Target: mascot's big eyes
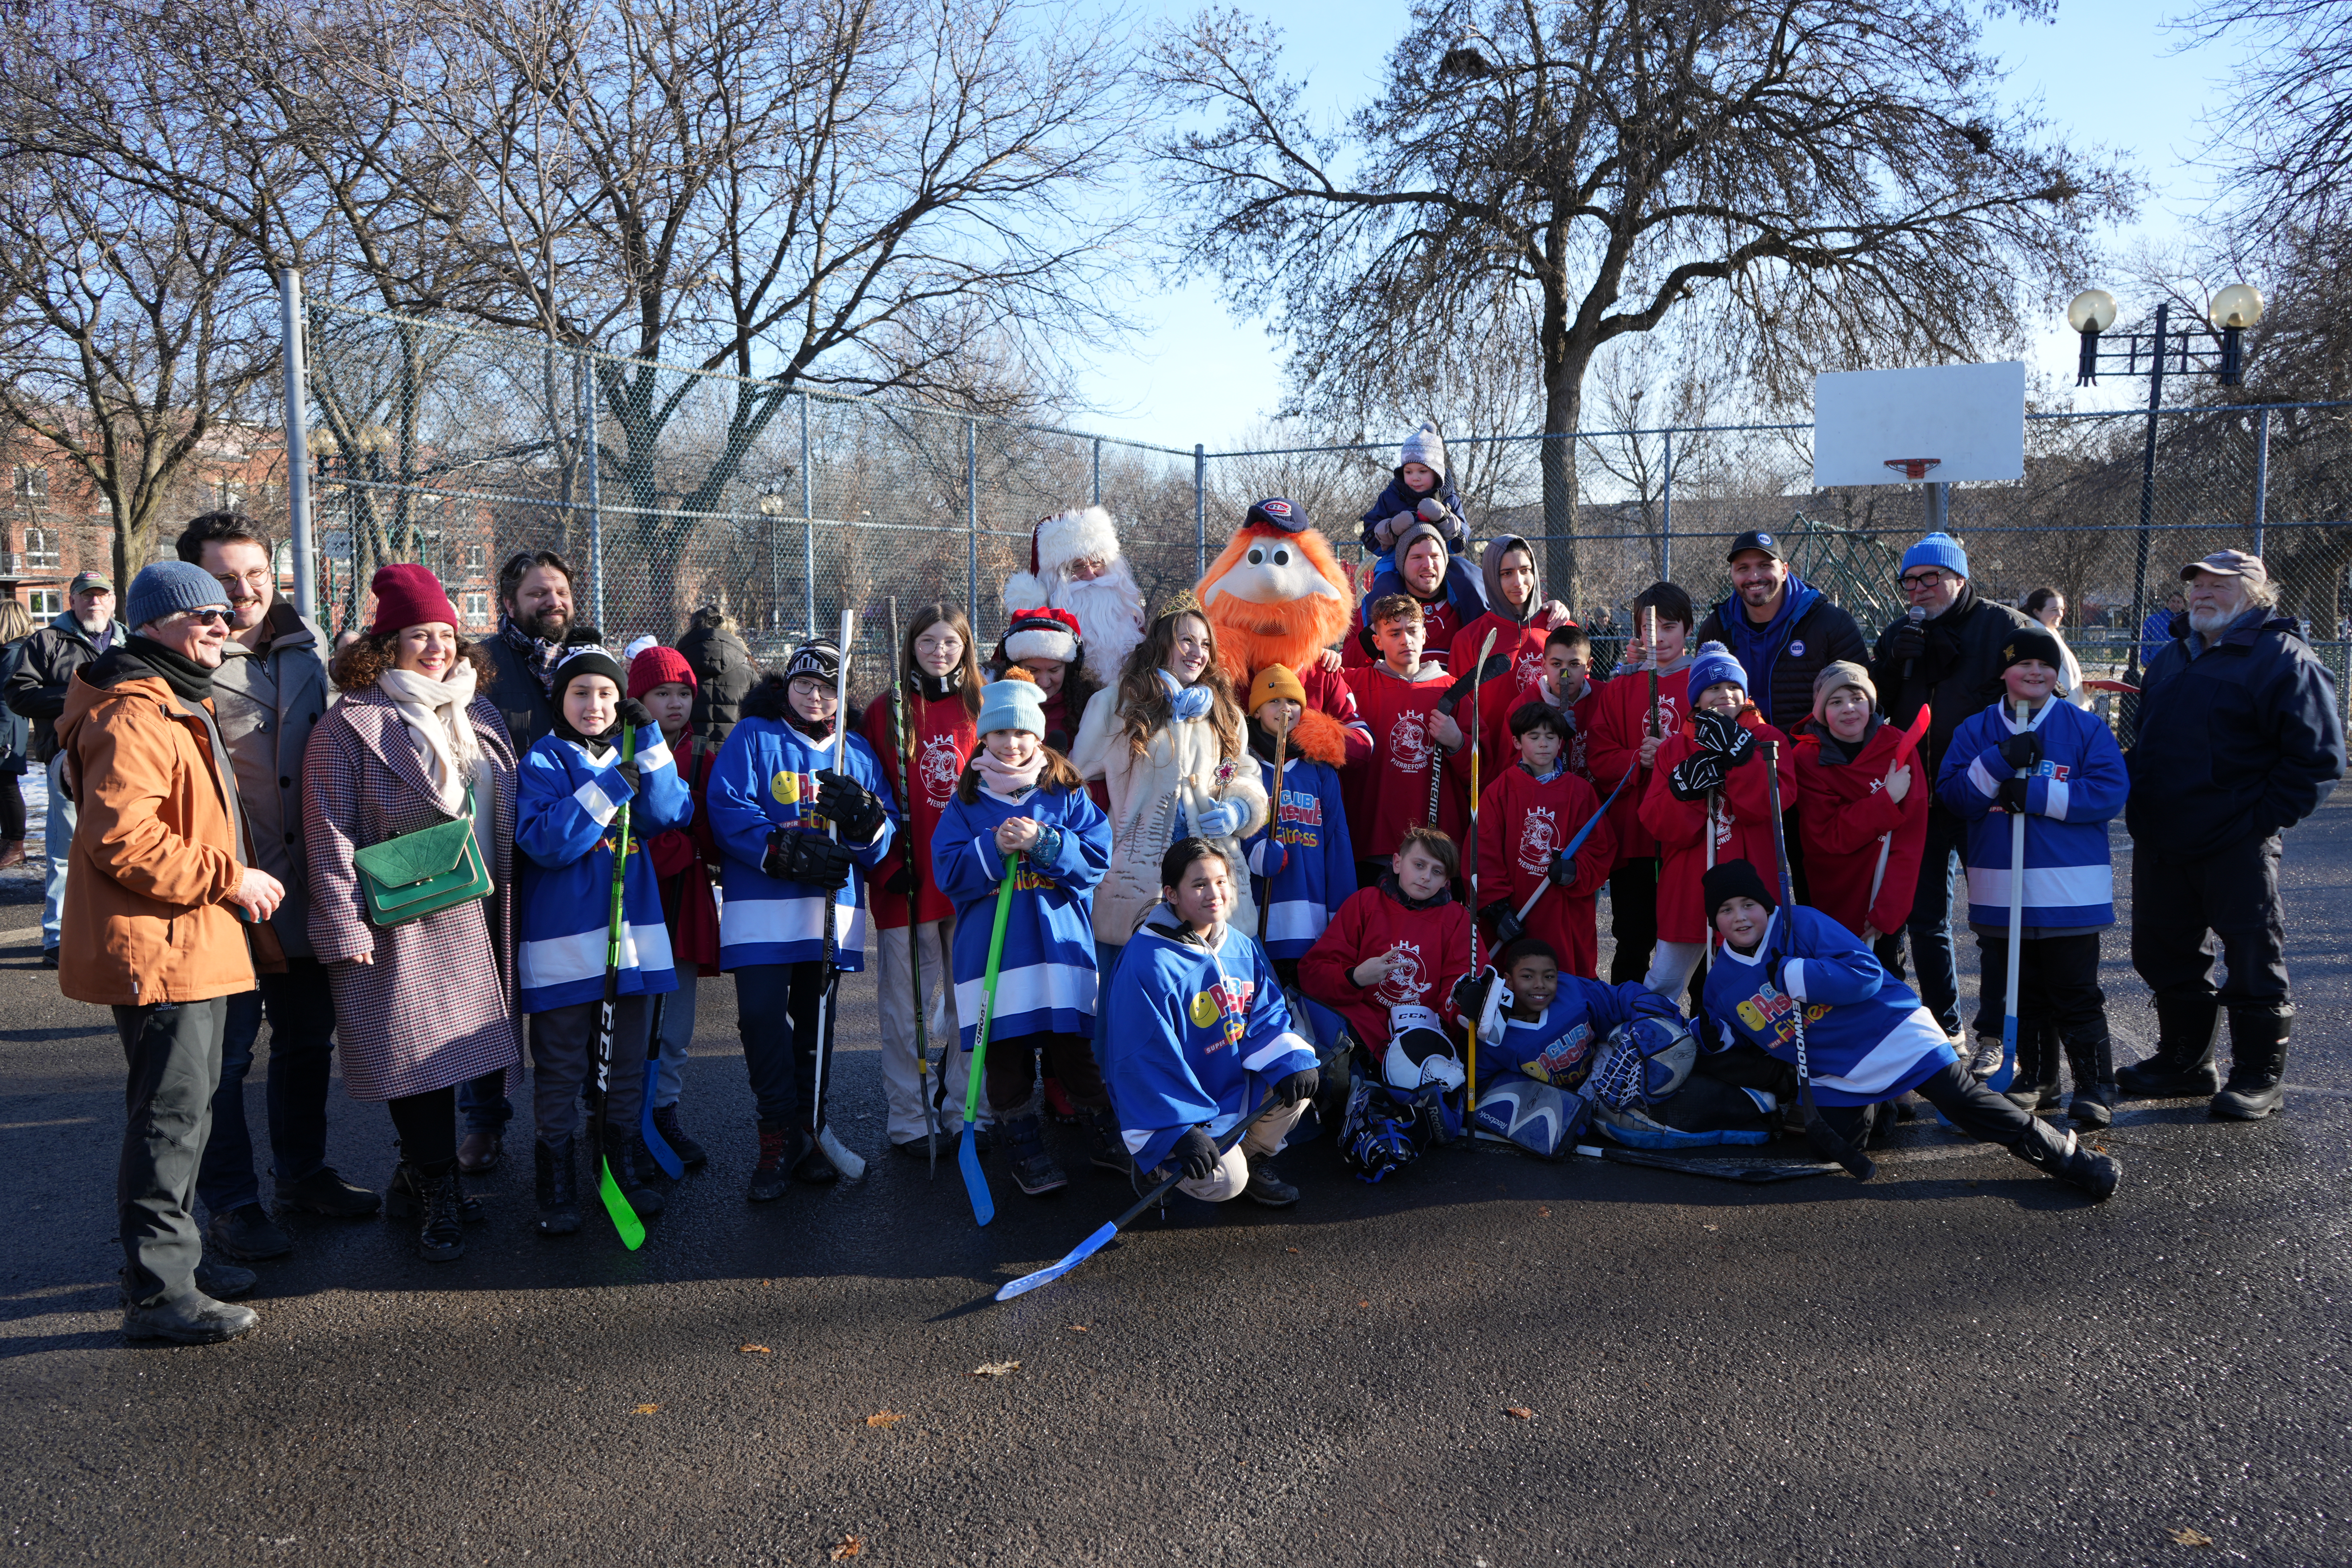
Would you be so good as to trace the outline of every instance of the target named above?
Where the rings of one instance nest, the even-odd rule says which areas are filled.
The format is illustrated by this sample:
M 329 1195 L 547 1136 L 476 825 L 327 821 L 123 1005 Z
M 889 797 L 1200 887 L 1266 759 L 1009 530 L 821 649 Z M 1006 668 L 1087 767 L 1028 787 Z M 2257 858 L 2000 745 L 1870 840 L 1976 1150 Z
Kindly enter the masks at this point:
M 1247 561 L 1252 564 L 1263 563 L 1265 557 L 1264 551 L 1254 548 L 1248 552 Z
M 1290 560 L 1289 552 L 1285 549 L 1277 549 L 1273 557 L 1275 564 L 1278 566 L 1286 565 Z

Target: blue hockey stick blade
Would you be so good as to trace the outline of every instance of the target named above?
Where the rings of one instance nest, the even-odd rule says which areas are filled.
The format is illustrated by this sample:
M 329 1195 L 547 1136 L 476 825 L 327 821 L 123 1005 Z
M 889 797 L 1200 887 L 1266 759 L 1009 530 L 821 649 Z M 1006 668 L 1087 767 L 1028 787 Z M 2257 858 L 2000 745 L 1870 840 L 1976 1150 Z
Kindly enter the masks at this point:
M 992 1199 L 984 1175 L 979 1163 L 973 1127 L 967 1123 L 961 1135 L 957 1159 L 971 1199 L 976 1224 L 984 1226 L 995 1216 Z
M 2006 1093 L 2013 1081 L 2016 1068 L 2018 1021 L 2014 1016 L 2004 1019 L 2002 1040 L 2002 1058 L 2000 1066 L 1984 1085 L 1994 1093 Z
M 670 1179 L 682 1178 L 684 1168 L 682 1162 L 662 1136 L 654 1121 L 654 1098 L 658 1068 L 657 1058 L 649 1055 L 646 1067 L 641 1101 L 641 1137 L 655 1162 Z
M 1062 1278 L 1111 1240 L 1118 1233 L 1117 1222 L 1107 1222 L 1059 1261 L 1046 1268 L 1007 1283 L 995 1293 L 994 1300 L 1002 1303 Z

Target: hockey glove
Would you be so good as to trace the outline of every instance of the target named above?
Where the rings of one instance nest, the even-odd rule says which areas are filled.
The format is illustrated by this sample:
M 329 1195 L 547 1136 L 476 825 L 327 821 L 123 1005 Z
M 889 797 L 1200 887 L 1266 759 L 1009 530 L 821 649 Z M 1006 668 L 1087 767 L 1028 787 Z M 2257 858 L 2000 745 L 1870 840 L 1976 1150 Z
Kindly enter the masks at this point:
M 1721 759 L 1724 771 L 1742 764 L 1755 752 L 1754 734 L 1738 721 L 1737 714 L 1709 710 L 1695 715 L 1694 725 L 1700 745 Z
M 847 884 L 855 862 L 848 848 L 818 835 L 779 827 L 772 829 L 762 865 L 763 873 L 777 879 L 835 891 Z
M 894 896 L 908 897 L 913 895 L 915 885 L 914 877 L 910 867 L 903 862 L 883 884 L 882 890 Z
M 1710 792 L 1720 787 L 1723 782 L 1722 759 L 1711 752 L 1700 752 L 1688 756 L 1671 769 L 1667 778 L 1669 791 L 1676 799 L 1693 803 L 1703 801 Z
M 654 724 L 654 721 L 648 710 L 638 700 L 625 697 L 617 703 L 615 712 L 619 721 L 634 731 L 640 731 Z
M 2013 814 L 2023 815 L 2028 813 L 2028 780 L 2014 778 L 2004 778 L 1999 782 L 1994 804 Z
M 1488 930 L 1492 942 L 1496 947 L 1506 945 L 1525 934 L 1526 928 L 1508 900 L 1497 900 L 1482 908 L 1479 912 L 1480 922 Z
M 1459 1016 L 1475 1028 L 1485 1014 L 1492 987 L 1503 986 L 1502 1005 L 1507 1007 L 1512 1004 L 1510 993 L 1497 972 L 1490 966 L 1476 973 L 1464 976 L 1455 983 L 1451 993 L 1451 999 Z
M 1319 1074 L 1317 1068 L 1308 1068 L 1286 1076 L 1273 1086 L 1272 1092 L 1280 1104 L 1286 1108 L 1296 1106 L 1313 1098 L 1319 1089 Z
M 1215 1172 L 1222 1159 L 1215 1142 L 1202 1125 L 1188 1128 L 1176 1141 L 1170 1151 L 1170 1160 L 1179 1165 L 1187 1178 L 1197 1181 L 1204 1180 Z
M 1578 877 L 1578 871 L 1574 859 L 1564 852 L 1555 851 L 1551 858 L 1546 875 L 1552 886 L 1564 889 L 1573 888 Z
M 864 844 L 871 841 L 888 814 L 878 797 L 855 780 L 836 771 L 825 768 L 815 774 L 819 788 L 817 811 L 836 826 L 845 842 Z
M 2028 730 L 2015 734 L 2001 742 L 1996 749 L 2006 766 L 2012 770 L 2030 769 L 2038 765 L 2043 755 L 2041 738 L 2036 731 Z

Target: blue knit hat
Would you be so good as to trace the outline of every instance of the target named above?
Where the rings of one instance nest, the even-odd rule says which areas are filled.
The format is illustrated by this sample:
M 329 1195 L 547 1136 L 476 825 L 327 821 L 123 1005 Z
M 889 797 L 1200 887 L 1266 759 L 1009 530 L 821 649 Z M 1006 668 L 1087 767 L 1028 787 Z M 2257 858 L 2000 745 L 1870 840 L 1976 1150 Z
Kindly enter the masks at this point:
M 1908 549 L 1902 558 L 1898 574 L 1909 574 L 1916 566 L 1934 566 L 1963 579 L 1970 577 L 1968 559 L 1964 548 L 1958 541 L 1948 533 L 1935 532 L 1927 535 Z
M 1723 643 L 1711 641 L 1702 644 L 1687 668 L 1687 689 L 1691 702 L 1695 705 L 1701 693 L 1711 686 L 1726 683 L 1736 684 L 1744 693 L 1748 688 L 1747 676 L 1743 667 Z
M 154 563 L 141 570 L 132 582 L 124 607 L 126 622 L 133 630 L 182 611 L 210 607 L 229 608 L 228 595 L 215 577 L 192 563 L 174 560 Z
M 982 708 L 975 722 L 976 732 L 982 736 L 998 730 L 1022 730 L 1043 740 L 1046 732 L 1042 691 L 1033 680 L 1008 677 L 987 684 L 982 689 Z

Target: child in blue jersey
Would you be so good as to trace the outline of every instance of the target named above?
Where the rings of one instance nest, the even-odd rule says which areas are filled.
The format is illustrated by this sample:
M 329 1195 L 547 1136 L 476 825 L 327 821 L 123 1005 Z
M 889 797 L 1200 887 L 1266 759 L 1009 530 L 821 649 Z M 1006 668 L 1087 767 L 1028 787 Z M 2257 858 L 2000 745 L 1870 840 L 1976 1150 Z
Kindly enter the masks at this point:
M 815 1142 L 823 1117 L 821 1051 L 828 1058 L 835 973 L 863 969 L 865 880 L 890 847 L 891 796 L 877 758 L 862 735 L 841 736 L 836 686 L 842 654 L 830 639 L 815 638 L 794 650 L 782 675 L 769 674 L 747 697 L 711 770 L 707 794 L 711 826 L 721 850 L 720 965 L 735 976 L 740 1038 L 757 1105 L 759 1155 L 746 1193 L 751 1202 L 781 1196 L 789 1173 L 807 1183 L 828 1183 L 837 1174 Z
M 1344 756 L 1343 731 L 1337 721 L 1308 708 L 1303 685 L 1289 668 L 1275 663 L 1256 672 L 1247 703 L 1249 744 L 1271 803 L 1267 824 L 1242 841 L 1249 872 L 1265 889 L 1256 901 L 1263 925 L 1263 945 L 1286 992 L 1297 1023 L 1328 1049 L 1339 1039 L 1345 1023 L 1338 1015 L 1306 1002 L 1298 988 L 1298 961 L 1357 889 L 1355 863 L 1337 769 Z M 1274 778 L 1277 736 L 1283 758 L 1280 784 Z M 1313 1010 L 1309 1016 L 1296 1016 L 1303 1005 Z
M 1294 1030 L 1271 964 L 1254 940 L 1226 924 L 1236 902 L 1231 867 L 1213 840 L 1196 837 L 1178 840 L 1161 858 L 1162 901 L 1148 910 L 1123 952 L 1106 1002 L 1108 1053 L 1104 1068 L 1129 1152 L 1147 1187 L 1181 1170 L 1180 1192 L 1213 1204 L 1244 1195 L 1270 1208 L 1293 1205 L 1299 1194 L 1274 1170 L 1274 1155 L 1318 1086 L 1317 1058 L 1312 1045 Z M 1265 1111 L 1234 1147 L 1220 1153 L 1217 1140 L 1263 1106 Z
M 1498 1040 L 1481 1038 L 1477 1105 L 1471 1120 L 1476 1127 L 1546 1158 L 1565 1157 L 1591 1111 L 1591 1095 L 1583 1090 L 1612 1031 L 1636 1018 L 1654 1017 L 1680 1026 L 1683 1018 L 1673 1002 L 1635 983 L 1612 984 L 1561 973 L 1557 951 L 1539 939 L 1520 936 L 1497 954 L 1496 970 L 1510 998 L 1501 1011 L 1502 1036 Z
M 634 1158 L 653 996 L 676 990 L 672 953 L 646 839 L 691 820 L 694 803 L 657 726 L 643 705 L 622 695 L 627 679 L 619 660 L 592 640 L 563 652 L 552 676 L 557 714 L 551 731 L 530 747 L 519 766 L 514 843 L 521 854 L 516 971 L 520 1008 L 530 1016 L 530 1047 L 534 1068 L 538 1229 L 547 1236 L 572 1235 L 581 1227 L 573 1144 L 582 1126 L 579 1098 L 589 1082 L 604 997 L 618 813 L 628 805 L 630 836 L 625 862 L 617 993 L 607 1084 L 604 1148 L 586 1151 L 592 1183 L 601 1155 L 638 1215 L 660 1213 L 662 1197 L 641 1181 Z M 634 758 L 623 761 L 624 731 L 634 735 Z
M 1046 723 L 1042 691 L 1028 672 L 1016 666 L 982 689 L 976 746 L 940 816 L 929 849 L 937 884 L 956 908 L 950 961 L 963 1052 L 974 1049 L 994 928 L 994 910 L 1011 855 L 1014 877 L 999 962 L 982 1076 L 999 1141 L 1023 1192 L 1035 1197 L 1066 1185 L 1066 1175 L 1044 1147 L 1039 1118 L 1028 1107 L 1037 1085 L 1036 1057 L 1041 1051 L 1077 1113 L 1094 1164 L 1124 1173 L 1130 1169 L 1091 1046 L 1097 996 L 1090 895 L 1108 869 L 1111 847 L 1110 825 L 1067 760 L 1044 744 Z
M 1729 1050 L 1760 1052 L 1793 1067 L 1800 1011 L 1813 1096 L 1822 1121 L 1851 1146 L 1861 1147 L 1871 1127 L 1872 1108 L 1915 1089 L 1964 1134 L 2003 1146 L 2021 1160 L 2102 1200 L 2113 1193 L 2121 1173 L 2116 1161 L 2082 1146 L 2072 1129 L 2062 1134 L 1970 1077 L 1915 993 L 1891 978 L 1861 939 L 1811 908 L 1780 907 L 1752 863 L 1733 859 L 1706 870 L 1702 880 L 1706 908 L 1722 943 L 1705 984 L 1705 1005 Z
M 2013 822 L 2024 816 L 2023 899 L 2018 973 L 2018 1063 L 2009 1097 L 2033 1111 L 2056 1107 L 2060 1063 L 2043 1043 L 2054 1033 L 2074 1069 L 2070 1120 L 2085 1128 L 2107 1127 L 2118 1096 L 2111 1040 L 2098 975 L 2101 931 L 2114 923 L 2107 823 L 2123 809 L 2129 778 L 2119 749 L 2105 721 L 2063 700 L 2057 689 L 2064 654 L 2053 635 L 2037 626 L 2014 631 L 2003 646 L 2005 700 L 1960 722 L 1948 744 L 1937 785 L 1942 803 L 1967 822 L 1970 914 L 1982 957 L 1978 1052 L 1971 1068 L 1984 1078 L 1999 1066 L 2008 967 Z

